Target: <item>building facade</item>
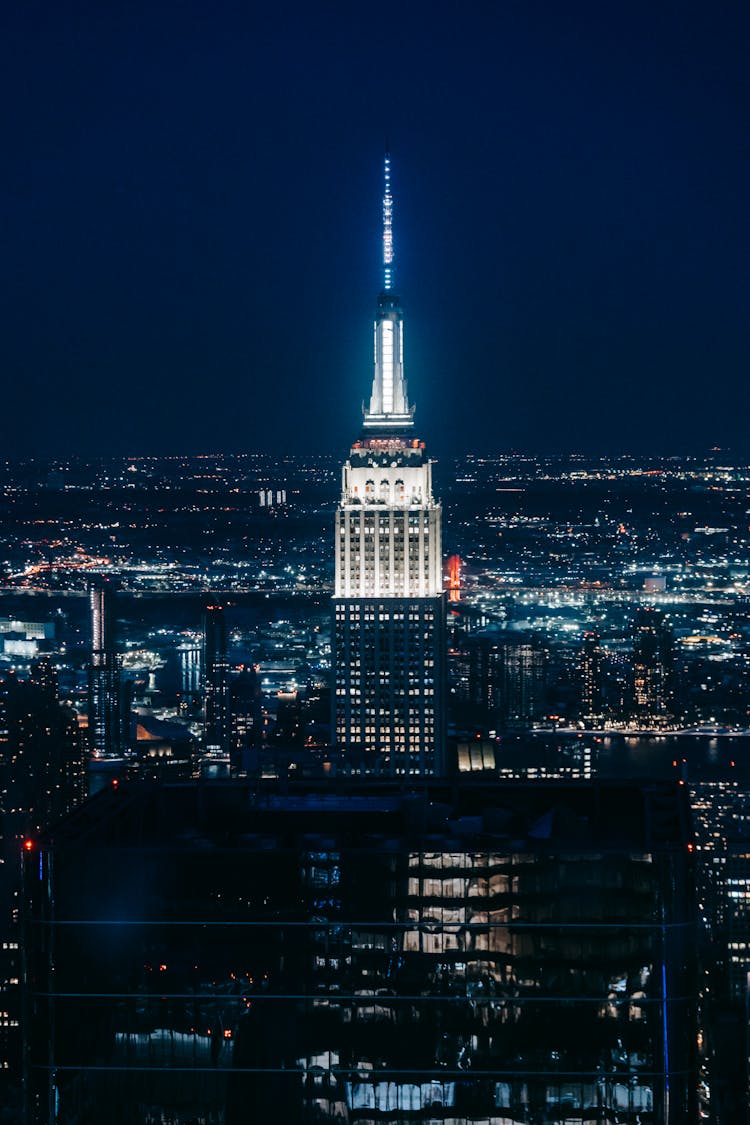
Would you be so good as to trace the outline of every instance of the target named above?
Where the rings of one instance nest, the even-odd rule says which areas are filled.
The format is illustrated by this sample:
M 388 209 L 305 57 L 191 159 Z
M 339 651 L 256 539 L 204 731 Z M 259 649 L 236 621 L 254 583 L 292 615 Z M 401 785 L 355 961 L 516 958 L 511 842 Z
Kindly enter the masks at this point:
M 642 724 L 665 725 L 674 718 L 674 641 L 670 621 L 661 610 L 650 607 L 642 607 L 637 611 L 634 623 L 633 656 L 633 707 L 635 720 Z
M 349 780 L 337 787 L 291 784 L 284 794 L 228 782 L 205 786 L 125 784 L 105 791 L 25 854 L 24 933 L 27 1121 L 32 1125 L 80 1121 L 237 1125 L 253 1122 L 480 1125 L 600 1123 L 682 1125 L 696 1119 L 695 931 L 685 789 L 675 784 L 427 782 L 406 794 L 398 781 Z
M 383 213 L 384 287 L 378 299 L 374 328 L 374 376 L 369 404 L 364 410 L 363 431 L 343 467 L 341 500 L 336 514 L 335 543 L 333 734 L 337 746 L 371 755 L 371 772 L 395 775 L 433 774 L 441 772 L 445 729 L 445 597 L 443 593 L 441 545 L 441 509 L 432 492 L 432 466 L 422 441 L 416 436 L 404 373 L 403 316 L 399 299 L 392 291 L 392 199 L 390 187 L 390 160 L 386 157 Z
M 602 718 L 603 712 L 603 668 L 604 656 L 601 646 L 601 637 L 596 631 L 588 631 L 584 634 L 579 657 L 580 683 L 580 713 L 585 722 L 591 723 Z
M 216 604 L 206 606 L 203 617 L 204 720 L 204 750 L 208 756 L 225 757 L 229 754 L 231 735 L 229 689 L 229 665 L 227 651 L 227 634 L 223 606 Z
M 459 706 L 457 713 L 465 723 L 487 729 L 510 731 L 530 730 L 544 714 L 546 698 L 546 651 L 538 636 L 502 630 L 488 630 L 459 637 L 453 649 L 455 698 Z
M 119 757 L 127 747 L 129 740 L 129 716 L 123 692 L 121 654 L 117 651 L 116 622 L 114 608 L 115 589 L 106 578 L 91 583 L 89 588 L 92 646 L 88 675 L 88 737 L 90 753 L 96 758 Z
M 35 662 L 28 679 L 21 679 L 12 672 L 0 680 L 0 1121 L 20 1120 L 20 1072 L 21 1048 L 19 983 L 22 951 L 19 947 L 20 867 L 19 857 L 24 839 L 74 809 L 87 795 L 86 755 L 75 714 L 58 700 L 56 670 L 49 659 Z

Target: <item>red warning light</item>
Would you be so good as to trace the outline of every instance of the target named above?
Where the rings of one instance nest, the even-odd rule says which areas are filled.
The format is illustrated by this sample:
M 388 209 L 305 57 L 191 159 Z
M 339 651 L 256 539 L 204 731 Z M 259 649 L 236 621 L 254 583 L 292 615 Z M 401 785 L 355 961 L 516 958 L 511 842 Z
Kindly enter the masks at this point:
M 23 844 L 24 850 L 28 851 L 32 851 L 34 847 L 34 842 L 30 839 L 26 839 Z

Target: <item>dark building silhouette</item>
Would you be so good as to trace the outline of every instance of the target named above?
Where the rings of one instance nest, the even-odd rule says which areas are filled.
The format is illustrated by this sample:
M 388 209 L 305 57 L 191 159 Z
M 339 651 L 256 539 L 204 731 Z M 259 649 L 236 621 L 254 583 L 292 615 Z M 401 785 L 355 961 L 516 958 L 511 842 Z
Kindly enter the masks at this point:
M 68 706 L 59 704 L 54 683 L 54 669 L 37 664 L 28 680 L 20 680 L 12 671 L 0 683 L 0 769 L 2 773 L 1 799 L 5 826 L 10 825 L 17 839 L 60 817 L 82 800 L 86 789 L 86 759 L 76 716 Z
M 232 767 L 236 770 L 246 769 L 247 751 L 258 748 L 263 740 L 263 697 L 261 681 L 255 668 L 250 665 L 243 665 L 237 675 L 232 677 L 229 687 L 229 697 Z
M 670 784 L 438 784 L 403 793 L 394 783 L 288 788 L 283 795 L 234 782 L 172 786 L 125 785 L 103 792 L 25 855 L 26 1067 L 29 1125 L 74 1120 L 212 1122 L 366 1122 L 609 1121 L 679 1125 L 695 1119 L 695 930 L 685 788 Z
M 457 675 L 456 694 L 462 716 L 480 726 L 496 728 L 500 730 L 525 730 L 544 715 L 546 686 L 546 649 L 536 637 L 502 631 L 464 635 L 454 666 Z
M 231 737 L 229 683 L 229 667 L 227 651 L 227 635 L 226 622 L 223 606 L 212 604 L 206 607 L 203 617 L 204 724 L 204 750 L 209 756 L 224 757 L 229 756 Z
M 18 923 L 20 880 L 20 856 L 23 840 L 79 805 L 86 793 L 86 756 L 76 717 L 69 707 L 58 704 L 55 667 L 46 659 L 34 663 L 29 680 L 20 680 L 13 672 L 0 681 L 0 1121 L 3 1107 L 16 1107 L 19 1116 L 7 1120 L 20 1120 L 20 1106 L 14 1098 L 20 1095 L 20 1018 L 19 979 L 21 974 Z
M 29 673 L 29 681 L 40 689 L 42 697 L 47 704 L 57 704 L 59 699 L 58 692 L 59 686 L 57 669 L 51 657 L 43 656 L 31 662 Z
M 278 691 L 276 698 L 276 720 L 273 737 L 275 741 L 288 746 L 302 746 L 302 703 L 298 690 L 293 691 Z
M 544 714 L 546 678 L 546 652 L 541 642 L 535 636 L 516 640 L 508 640 L 501 645 L 500 680 L 500 725 L 507 729 L 526 729 Z
M 117 649 L 115 610 L 115 590 L 113 584 L 104 578 L 91 583 L 89 589 L 92 647 L 88 675 L 88 741 L 91 754 L 97 758 L 119 757 L 129 744 L 129 707 L 123 694 L 121 657 Z
M 637 611 L 634 622 L 633 641 L 633 713 L 637 722 L 650 725 L 663 725 L 673 718 L 674 702 L 674 643 L 670 621 L 660 609 L 643 607 Z
M 330 704 L 331 692 L 329 683 L 322 680 L 311 680 L 306 684 L 305 695 L 302 705 L 302 720 L 305 746 L 313 750 L 330 746 L 330 717 L 331 709 Z
M 600 635 L 592 630 L 584 634 L 579 657 L 580 685 L 580 714 L 584 721 L 591 722 L 602 717 L 604 708 L 603 692 L 604 682 L 603 655 Z
M 748 1006 L 750 999 L 750 783 L 745 769 L 739 776 L 728 777 L 714 767 L 708 775 L 690 780 L 691 808 L 696 839 L 698 900 L 702 917 L 705 944 L 701 958 L 705 974 L 703 1002 L 709 1054 L 713 1056 L 711 1080 L 711 1104 L 717 1122 L 745 1122 L 750 1101 L 750 1040 L 748 1036 Z M 732 761 L 731 774 L 736 774 Z

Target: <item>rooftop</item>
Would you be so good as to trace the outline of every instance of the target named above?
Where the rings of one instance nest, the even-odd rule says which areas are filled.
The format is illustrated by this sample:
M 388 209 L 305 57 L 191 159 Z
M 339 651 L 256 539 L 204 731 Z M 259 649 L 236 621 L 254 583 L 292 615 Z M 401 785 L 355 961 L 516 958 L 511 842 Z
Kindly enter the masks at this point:
M 692 846 L 686 787 L 670 782 L 566 781 L 540 782 L 423 782 L 406 787 L 397 782 L 338 779 L 327 781 L 261 785 L 238 781 L 205 781 L 178 783 L 131 782 L 105 789 L 40 838 L 41 847 L 55 849 L 84 844 L 93 838 L 102 846 L 163 846 L 245 848 L 257 834 L 288 840 L 321 832 L 344 837 L 355 847 L 388 839 L 412 847 L 500 846 L 511 851 L 665 851 Z

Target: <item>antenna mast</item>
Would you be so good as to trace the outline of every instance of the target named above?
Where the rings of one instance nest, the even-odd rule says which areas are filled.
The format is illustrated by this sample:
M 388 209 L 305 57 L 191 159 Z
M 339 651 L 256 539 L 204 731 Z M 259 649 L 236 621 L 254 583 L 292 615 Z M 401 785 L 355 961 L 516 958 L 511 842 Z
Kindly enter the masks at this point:
M 390 155 L 387 150 L 385 154 L 384 172 L 383 223 L 383 256 L 384 278 L 384 291 L 389 292 L 392 284 L 393 240 L 392 222 L 393 218 L 393 199 L 391 194 L 390 177 Z

